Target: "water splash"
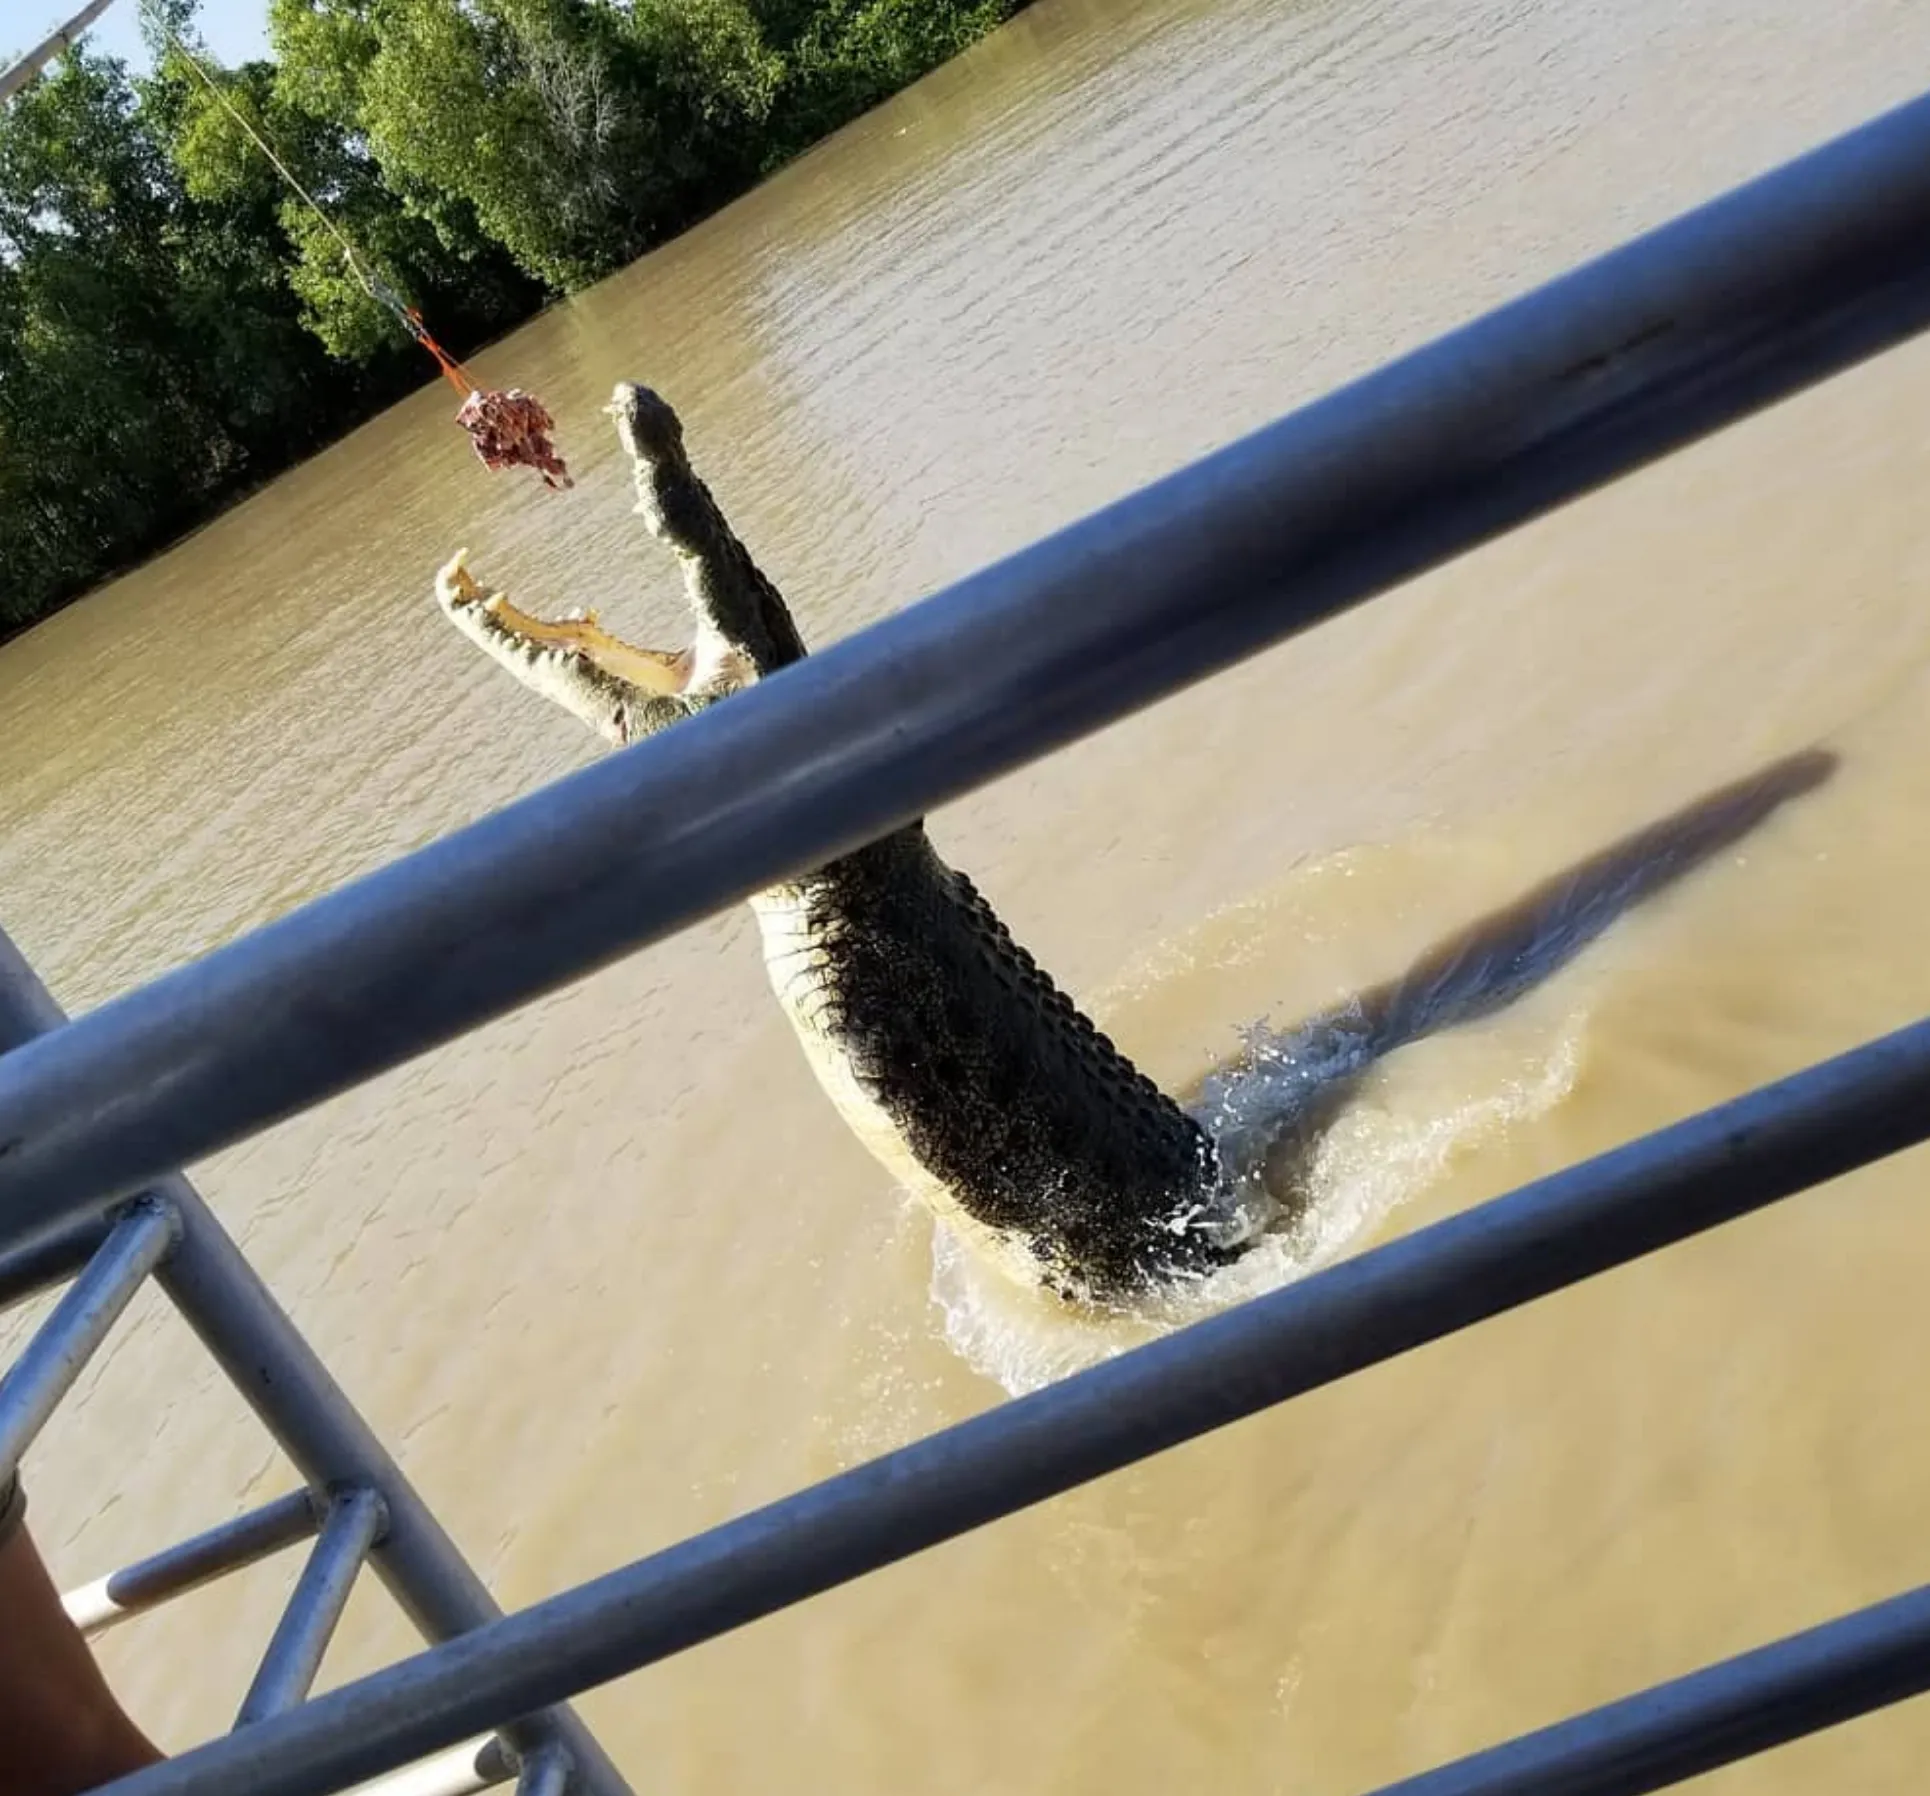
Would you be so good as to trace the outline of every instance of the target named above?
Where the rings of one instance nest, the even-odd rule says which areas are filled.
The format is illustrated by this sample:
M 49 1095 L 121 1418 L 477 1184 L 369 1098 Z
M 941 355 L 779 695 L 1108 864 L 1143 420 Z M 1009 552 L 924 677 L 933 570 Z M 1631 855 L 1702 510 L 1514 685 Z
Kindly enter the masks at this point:
M 1253 1244 L 1237 1263 L 1123 1312 L 1078 1311 L 991 1271 L 940 1224 L 933 1231 L 931 1291 L 947 1343 L 967 1364 L 1014 1395 L 1024 1394 L 1186 1324 L 1304 1277 L 1363 1244 L 1401 1208 L 1444 1178 L 1460 1159 L 1557 1106 L 1574 1086 L 1582 1061 L 1586 1013 L 1577 1009 L 1543 1024 L 1528 1016 L 1441 1036 L 1389 1059 L 1380 1059 L 1372 1030 L 1333 1016 L 1289 1032 L 1251 1025 L 1237 1059 L 1207 1080 L 1191 1107 L 1219 1145 L 1252 1228 Z

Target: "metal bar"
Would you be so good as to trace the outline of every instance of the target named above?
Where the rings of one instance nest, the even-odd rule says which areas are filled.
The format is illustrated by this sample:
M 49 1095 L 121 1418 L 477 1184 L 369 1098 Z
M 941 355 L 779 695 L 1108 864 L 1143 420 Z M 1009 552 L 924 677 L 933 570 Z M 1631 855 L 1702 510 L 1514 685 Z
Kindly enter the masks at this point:
M 1925 1586 L 1392 1786 L 1380 1796 L 1639 1796 L 1828 1728 L 1930 1689 L 1930 1586 Z
M 353 1796 L 471 1796 L 513 1781 L 517 1775 L 516 1765 L 495 1736 L 485 1736 L 374 1782 L 358 1786 Z
M 177 1238 L 179 1218 L 170 1206 L 144 1201 L 115 1224 L 108 1237 L 0 1382 L 0 1480 L 11 1474 L 30 1445 L 145 1280 L 169 1253 Z
M 689 923 L 731 901 L 853 846 L 1690 441 L 1899 342 L 1930 322 L 1930 97 L 1875 122 L 1465 327 L 1192 467 L 695 717 L 109 1004 L 0 1061 L 0 1238 L 151 1181 Z
M 500 1607 L 355 1407 L 191 1184 L 177 1173 L 158 1182 L 156 1190 L 183 1218 L 183 1237 L 156 1280 L 304 1478 L 319 1489 L 364 1484 L 384 1493 L 389 1529 L 374 1553 L 373 1566 L 405 1613 L 429 1640 L 441 1641 L 501 1618 Z M 63 1025 L 64 1014 L 4 931 L 0 931 L 0 1059 L 37 1034 Z M 629 1787 L 578 1717 L 561 1709 L 529 1716 L 507 1729 L 520 1752 L 554 1739 L 567 1746 L 581 1781 L 581 1796 L 633 1796 Z
M 238 1714 L 235 1727 L 246 1727 L 297 1706 L 308 1694 L 362 1568 L 387 1521 L 380 1493 L 365 1487 L 337 1495 Z
M 1915 1141 L 1930 1130 L 1930 1025 L 1924 1023 L 1371 1251 L 930 1437 L 324 1696 L 296 1712 L 127 1779 L 120 1796 L 315 1796 L 435 1750 L 496 1721 L 614 1678 L 1160 1451 L 1771 1203 Z
M 111 1225 L 104 1217 L 85 1217 L 62 1224 L 0 1254 L 0 1311 L 6 1310 L 52 1286 L 68 1281 L 92 1256 L 105 1240 Z
M 115 0 L 89 0 L 89 4 L 10 67 L 0 71 L 0 105 L 27 86 L 56 55 L 72 46 L 80 34 L 106 12 Z
M 388 1509 L 389 1529 L 373 1556 L 374 1569 L 426 1638 L 441 1642 L 500 1618 L 502 1611 L 448 1534 L 187 1180 L 177 1177 L 162 1184 L 191 1220 L 189 1235 L 158 1278 L 191 1326 L 305 1477 L 322 1484 L 354 1481 L 381 1489 Z M 632 1796 L 629 1785 L 578 1717 L 563 1707 L 539 1714 L 533 1704 L 518 1717 L 496 1716 L 520 1749 L 534 1749 L 552 1738 L 566 1746 L 579 1770 L 582 1796 Z
M 525 1761 L 516 1784 L 516 1796 L 567 1796 L 571 1781 L 571 1767 L 567 1755 L 561 1748 L 550 1746 L 542 1749 Z
M 297 1490 L 64 1595 L 62 1602 L 69 1619 L 88 1637 L 96 1636 L 123 1621 L 225 1575 L 252 1565 L 317 1532 L 318 1505 L 308 1490 Z

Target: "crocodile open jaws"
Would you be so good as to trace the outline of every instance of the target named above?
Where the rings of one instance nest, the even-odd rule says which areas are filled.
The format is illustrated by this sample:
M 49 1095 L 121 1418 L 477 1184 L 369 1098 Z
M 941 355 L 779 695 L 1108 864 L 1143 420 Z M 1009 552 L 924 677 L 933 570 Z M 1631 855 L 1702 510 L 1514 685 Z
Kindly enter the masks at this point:
M 1236 1258 L 1241 1227 L 1212 1143 L 1197 1123 L 1139 1072 L 1039 969 L 966 877 L 941 861 L 919 822 L 753 898 L 770 979 L 819 1080 L 845 1119 L 880 1161 L 968 1240 L 1006 1267 L 1072 1300 L 1116 1304 Z M 807 654 L 787 605 L 732 531 L 687 458 L 678 417 L 653 391 L 624 383 L 609 408 L 634 467 L 641 517 L 680 558 L 697 631 L 690 646 L 675 652 L 639 649 L 603 632 L 593 615 L 545 621 L 480 588 L 459 554 L 437 577 L 437 599 L 455 626 L 525 683 L 619 746 L 666 728 Z

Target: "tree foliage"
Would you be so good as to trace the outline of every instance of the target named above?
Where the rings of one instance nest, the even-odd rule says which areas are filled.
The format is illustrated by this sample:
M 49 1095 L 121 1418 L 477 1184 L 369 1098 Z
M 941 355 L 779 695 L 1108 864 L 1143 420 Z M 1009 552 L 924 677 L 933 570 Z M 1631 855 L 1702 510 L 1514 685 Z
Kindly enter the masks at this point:
M 421 309 L 458 353 L 623 264 L 990 29 L 1024 0 L 271 0 L 272 60 L 219 70 L 193 40 L 194 0 L 147 0 L 155 69 L 136 81 L 119 62 L 78 49 L 0 112 L 0 636 L 167 540 L 389 402 L 424 377 L 422 360 L 365 284 L 371 273 Z

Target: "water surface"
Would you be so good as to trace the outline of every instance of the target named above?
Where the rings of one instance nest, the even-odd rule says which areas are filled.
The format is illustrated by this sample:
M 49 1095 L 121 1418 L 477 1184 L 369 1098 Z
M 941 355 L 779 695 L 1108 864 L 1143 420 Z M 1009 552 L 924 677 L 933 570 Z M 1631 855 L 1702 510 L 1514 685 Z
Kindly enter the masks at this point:
M 675 641 L 676 575 L 638 530 L 596 407 L 616 378 L 648 379 L 681 407 L 698 462 L 818 642 L 852 630 L 1563 268 L 1910 95 L 1930 54 L 1930 13 L 1897 0 L 1643 0 L 1613 9 L 1531 0 L 1044 0 L 1017 23 L 696 232 L 492 350 L 479 371 L 546 396 L 581 479 L 567 497 L 482 474 L 432 388 L 161 559 L 0 651 L 0 913 L 70 1007 L 92 1005 L 579 765 L 596 747 L 477 658 L 435 615 L 429 577 L 457 545 L 530 606 L 595 605 L 626 634 Z M 933 832 L 1038 954 L 1163 1082 L 1194 1083 L 1261 1020 L 1281 1029 L 1397 977 L 1442 938 L 1713 789 L 1817 744 L 1840 758 L 1834 775 L 1592 938 L 1517 1002 L 1380 1058 L 1318 1147 L 1315 1259 L 1360 1250 L 1928 1012 L 1930 352 L 1896 353 L 938 815 Z M 982 1793 L 1354 1792 L 1930 1577 L 1924 1161 L 1913 1154 L 1249 1423 L 595 1694 L 584 1706 L 642 1790 Z M 509 1605 L 526 1603 L 990 1404 L 1111 1346 L 975 1276 L 898 1196 L 820 1097 L 765 987 L 747 915 L 725 916 L 196 1169 L 213 1201 Z M 30 1460 L 38 1530 L 71 1583 L 283 1489 L 288 1473 L 172 1316 L 143 1305 Z M 116 1682 L 170 1746 L 227 1725 L 293 1570 L 267 1567 L 108 1640 Z M 1915 1793 L 1930 1734 L 1908 1707 L 1711 1780 L 1736 1789 Z M 378 1591 L 359 1595 L 329 1678 L 377 1664 L 410 1638 Z

